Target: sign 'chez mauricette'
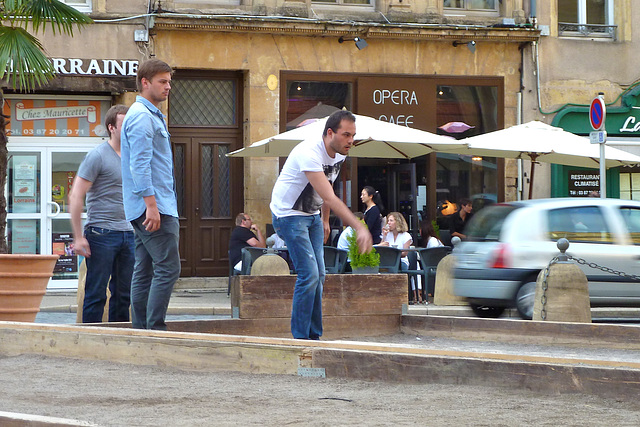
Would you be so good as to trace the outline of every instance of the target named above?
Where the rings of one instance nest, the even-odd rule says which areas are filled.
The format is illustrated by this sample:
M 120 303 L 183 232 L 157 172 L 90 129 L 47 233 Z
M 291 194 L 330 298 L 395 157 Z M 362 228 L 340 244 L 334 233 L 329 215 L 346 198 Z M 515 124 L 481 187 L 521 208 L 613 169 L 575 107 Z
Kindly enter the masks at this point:
M 109 100 L 72 99 L 57 97 L 49 99 L 16 99 L 12 97 L 7 99 L 3 108 L 3 113 L 13 118 L 7 127 L 12 136 L 43 137 L 98 137 L 108 136 L 104 124 L 104 117 L 111 104 Z M 74 76 L 83 77 L 100 76 L 105 78 L 114 77 L 133 78 L 137 75 L 139 60 L 59 58 L 51 58 L 56 74 L 60 76 Z

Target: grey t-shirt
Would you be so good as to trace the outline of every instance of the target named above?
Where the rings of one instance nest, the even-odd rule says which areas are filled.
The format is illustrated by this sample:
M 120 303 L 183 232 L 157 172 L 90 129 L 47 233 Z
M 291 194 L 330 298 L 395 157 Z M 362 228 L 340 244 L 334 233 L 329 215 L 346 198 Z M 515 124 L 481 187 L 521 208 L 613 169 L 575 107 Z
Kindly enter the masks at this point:
M 93 183 L 87 193 L 86 201 L 88 218 L 86 224 L 92 226 L 118 231 L 133 231 L 132 226 L 126 219 L 124 211 L 122 189 L 121 158 L 107 142 L 105 142 L 88 153 L 78 169 L 77 175 Z

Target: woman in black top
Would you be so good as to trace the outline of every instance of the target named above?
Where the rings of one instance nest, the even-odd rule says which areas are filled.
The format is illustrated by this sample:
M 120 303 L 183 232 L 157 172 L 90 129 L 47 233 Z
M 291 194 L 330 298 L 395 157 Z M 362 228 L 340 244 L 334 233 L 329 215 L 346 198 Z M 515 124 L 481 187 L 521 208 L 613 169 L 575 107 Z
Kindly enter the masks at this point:
M 381 242 L 382 226 L 382 219 L 381 212 L 383 208 L 380 194 L 371 186 L 365 186 L 361 193 L 361 201 L 365 204 L 364 219 L 372 236 L 373 244 L 377 244 Z

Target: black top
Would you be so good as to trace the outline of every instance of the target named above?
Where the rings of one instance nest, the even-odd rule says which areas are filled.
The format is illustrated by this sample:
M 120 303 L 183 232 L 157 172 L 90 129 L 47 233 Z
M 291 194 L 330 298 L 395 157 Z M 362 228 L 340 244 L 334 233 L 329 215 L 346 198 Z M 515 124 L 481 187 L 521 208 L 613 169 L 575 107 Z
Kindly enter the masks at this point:
M 464 220 L 460 217 L 460 212 L 458 211 L 450 216 L 450 231 L 453 236 L 454 231 L 461 234 L 465 234 L 464 229 L 467 223 L 472 216 L 472 212 L 467 214 Z
M 382 226 L 382 220 L 380 211 L 377 205 L 374 205 L 364 213 L 364 219 L 367 226 L 372 236 L 373 244 L 377 244 L 381 242 Z
M 247 246 L 251 246 L 246 242 L 252 238 L 256 238 L 256 235 L 249 229 L 245 227 L 240 226 L 236 226 L 232 231 L 229 242 L 229 257 L 231 265 L 234 266 L 241 260 L 241 249 Z

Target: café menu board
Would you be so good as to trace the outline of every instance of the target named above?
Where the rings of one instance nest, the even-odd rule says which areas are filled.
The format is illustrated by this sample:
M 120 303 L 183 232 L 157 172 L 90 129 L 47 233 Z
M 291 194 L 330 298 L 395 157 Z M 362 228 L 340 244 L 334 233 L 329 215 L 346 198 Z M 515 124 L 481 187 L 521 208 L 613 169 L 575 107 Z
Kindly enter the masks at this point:
M 11 167 L 13 171 L 11 185 L 11 205 L 13 213 L 33 213 L 38 212 L 37 183 L 38 158 L 34 155 L 14 155 L 11 160 Z
M 600 187 L 600 176 L 599 172 L 582 171 L 578 170 L 579 171 L 569 171 L 568 176 L 569 180 L 568 187 L 570 197 L 588 197 L 590 193 L 599 191 Z
M 16 254 L 34 254 L 38 253 L 38 229 L 37 224 L 38 220 L 26 219 L 14 219 L 10 221 L 11 239 L 10 238 L 11 247 L 11 253 Z
M 52 233 L 52 255 L 59 255 L 59 257 L 54 268 L 54 273 L 74 273 L 78 271 L 77 255 L 75 253 L 73 245 L 73 236 L 69 233 Z

